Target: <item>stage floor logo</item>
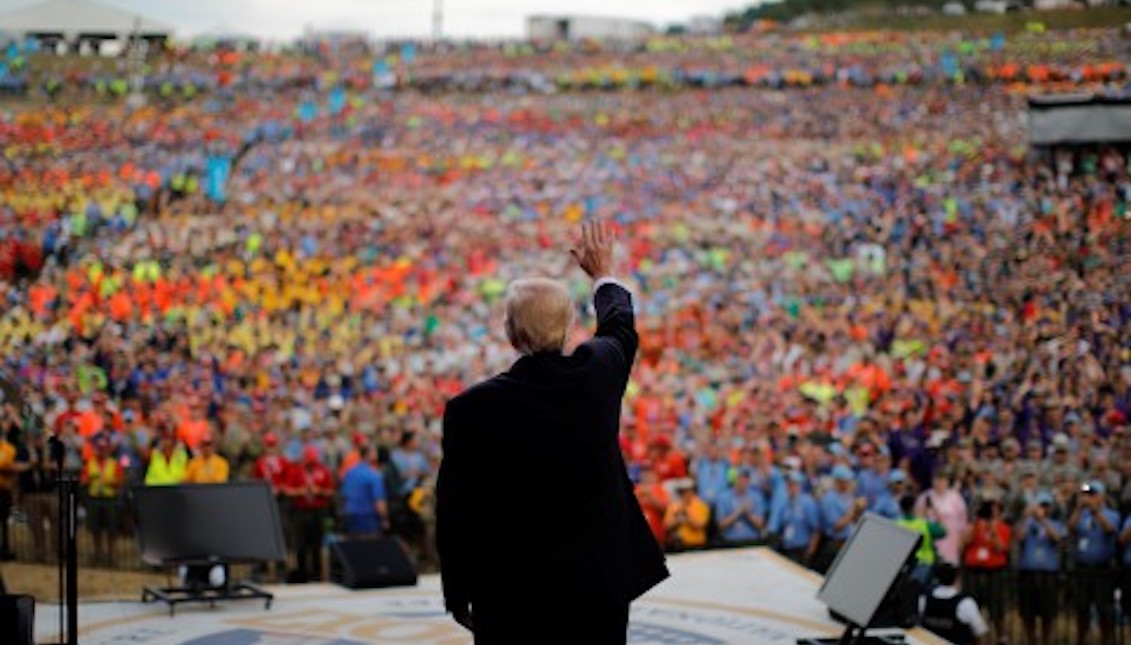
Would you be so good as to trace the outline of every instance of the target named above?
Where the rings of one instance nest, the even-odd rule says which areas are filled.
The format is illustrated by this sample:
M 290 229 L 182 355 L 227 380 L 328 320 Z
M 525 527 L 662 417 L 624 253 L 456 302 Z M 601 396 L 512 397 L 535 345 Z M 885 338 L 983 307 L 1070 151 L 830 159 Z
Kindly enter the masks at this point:
M 209 607 L 183 607 L 171 618 L 163 605 L 138 603 L 92 603 L 81 606 L 80 639 L 83 645 L 358 645 L 370 644 L 469 645 L 472 637 L 445 613 L 438 576 L 422 576 L 418 587 L 361 591 L 352 591 L 326 584 L 277 587 L 274 607 L 267 611 L 260 602 L 244 601 Z M 814 597 L 820 578 L 762 549 L 678 555 L 669 559 L 673 577 L 632 605 L 628 642 L 634 645 L 792 644 L 800 637 L 837 637 L 842 628 L 831 620 Z M 55 613 L 46 607 L 37 614 L 38 641 L 50 641 Z M 909 642 L 919 644 L 940 642 L 914 631 Z M 531 643 L 539 642 L 538 634 L 531 634 Z M 554 625 L 546 625 L 546 634 L 552 634 Z

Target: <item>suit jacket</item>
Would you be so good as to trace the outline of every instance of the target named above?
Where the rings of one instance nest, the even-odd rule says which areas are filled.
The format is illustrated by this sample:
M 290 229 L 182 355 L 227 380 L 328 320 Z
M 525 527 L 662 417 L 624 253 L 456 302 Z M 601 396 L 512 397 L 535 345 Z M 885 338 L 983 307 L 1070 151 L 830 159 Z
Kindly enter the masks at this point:
M 444 416 L 443 455 L 437 486 L 437 540 L 445 598 L 448 609 L 467 608 L 467 603 L 491 605 L 529 601 L 627 603 L 668 577 L 663 555 L 646 522 L 629 480 L 618 442 L 621 402 L 638 345 L 630 294 L 619 285 L 603 284 L 594 296 L 598 320 L 596 336 L 570 354 L 542 353 L 521 357 L 509 371 L 471 387 L 448 403 Z

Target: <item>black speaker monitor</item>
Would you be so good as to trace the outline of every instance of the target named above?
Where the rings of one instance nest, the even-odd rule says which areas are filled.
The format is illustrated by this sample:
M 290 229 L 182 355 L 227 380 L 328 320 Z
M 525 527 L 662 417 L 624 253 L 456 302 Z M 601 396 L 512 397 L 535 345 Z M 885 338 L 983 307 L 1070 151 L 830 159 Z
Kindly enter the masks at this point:
M 137 487 L 133 491 L 137 516 L 139 546 L 144 561 L 157 565 L 174 563 L 218 561 L 230 562 L 268 562 L 286 560 L 286 552 L 277 504 L 270 488 L 264 481 L 221 484 Z
M 378 538 L 374 539 L 338 541 L 331 544 L 330 553 L 331 580 L 348 588 L 357 589 L 403 586 L 414 586 L 417 582 L 417 572 L 414 564 L 401 542 L 394 538 Z
M 34 610 L 35 602 L 33 596 L 21 595 L 2 595 L 0 599 L 0 642 L 9 643 L 13 645 L 34 645 Z

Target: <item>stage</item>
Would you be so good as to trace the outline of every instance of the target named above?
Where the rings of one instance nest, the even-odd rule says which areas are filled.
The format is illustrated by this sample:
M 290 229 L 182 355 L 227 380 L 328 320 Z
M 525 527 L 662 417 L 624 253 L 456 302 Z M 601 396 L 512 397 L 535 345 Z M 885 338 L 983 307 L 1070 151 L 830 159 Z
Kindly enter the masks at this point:
M 418 587 L 365 591 L 353 591 L 329 584 L 281 586 L 271 588 L 277 595 L 271 610 L 265 610 L 263 601 L 242 601 L 216 606 L 180 606 L 172 619 L 164 605 L 135 602 L 84 603 L 80 610 L 80 641 L 83 645 L 140 644 L 167 645 L 349 645 L 367 643 L 462 645 L 471 643 L 469 635 L 444 614 L 439 576 L 423 576 Z M 814 597 L 821 579 L 764 548 L 676 555 L 668 559 L 673 576 L 633 605 L 628 643 L 642 645 L 791 644 L 799 637 L 840 635 L 841 630 Z M 53 638 L 58 626 L 55 605 L 37 606 L 37 636 L 40 643 Z M 909 642 L 921 645 L 938 645 L 944 642 L 917 629 L 910 634 Z M 539 643 L 538 635 L 532 633 L 530 643 Z

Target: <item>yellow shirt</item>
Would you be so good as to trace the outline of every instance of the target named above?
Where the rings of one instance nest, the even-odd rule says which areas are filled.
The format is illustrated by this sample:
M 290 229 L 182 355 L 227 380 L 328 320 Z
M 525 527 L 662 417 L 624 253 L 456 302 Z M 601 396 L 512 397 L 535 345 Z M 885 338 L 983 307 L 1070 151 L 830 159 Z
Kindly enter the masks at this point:
M 665 514 L 665 526 L 674 528 L 674 533 L 682 547 L 692 547 L 705 546 L 707 542 L 707 529 L 710 513 L 710 509 L 704 501 L 694 496 L 686 506 L 682 500 L 677 501 L 669 506 Z M 676 516 L 686 507 L 687 521 L 677 523 Z
M 189 464 L 184 479 L 185 483 L 207 484 L 226 483 L 229 477 L 229 464 L 225 458 L 217 454 L 207 457 L 200 455 L 194 457 Z

